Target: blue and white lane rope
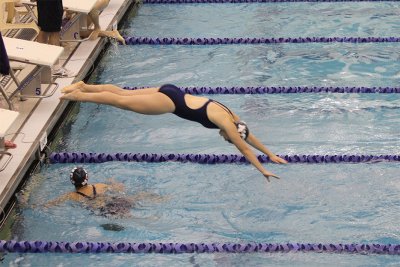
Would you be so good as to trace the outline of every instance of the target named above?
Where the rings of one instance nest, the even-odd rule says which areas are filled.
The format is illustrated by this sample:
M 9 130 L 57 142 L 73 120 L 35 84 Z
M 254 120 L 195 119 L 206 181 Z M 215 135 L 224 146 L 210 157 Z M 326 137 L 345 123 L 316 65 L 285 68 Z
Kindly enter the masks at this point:
M 185 93 L 194 94 L 283 94 L 306 93 L 364 93 L 369 94 L 376 93 L 383 94 L 400 93 L 400 87 L 351 87 L 347 86 L 343 87 L 328 87 L 306 86 L 291 86 L 287 87 L 283 86 L 275 86 L 270 87 L 262 86 L 236 86 L 228 87 L 224 86 L 218 87 L 207 87 L 203 86 L 195 87 L 182 87 L 182 86 L 178 88 Z M 139 90 L 147 87 L 124 87 L 124 89 L 129 90 Z M 153 86 L 147 86 L 150 87 L 155 87 Z
M 105 242 L 73 242 L 51 241 L 12 241 L 0 240 L 0 252 L 21 253 L 154 253 L 171 254 L 194 253 L 256 253 L 301 252 L 333 253 L 368 254 L 377 254 L 400 255 L 400 244 L 339 244 L 329 243 L 325 244 L 319 243 L 221 243 L 155 243 Z
M 112 161 L 137 162 L 148 162 L 152 163 L 163 162 L 173 162 L 210 164 L 229 163 L 248 163 L 247 159 L 242 154 L 179 154 L 167 153 L 163 154 L 151 153 L 94 153 L 72 152 L 61 152 L 57 153 L 52 153 L 49 158 L 51 163 L 100 163 Z M 277 155 L 291 163 L 367 163 L 390 162 L 400 162 L 400 155 Z M 268 156 L 264 155 L 258 155 L 257 158 L 262 163 L 267 163 L 271 162 Z

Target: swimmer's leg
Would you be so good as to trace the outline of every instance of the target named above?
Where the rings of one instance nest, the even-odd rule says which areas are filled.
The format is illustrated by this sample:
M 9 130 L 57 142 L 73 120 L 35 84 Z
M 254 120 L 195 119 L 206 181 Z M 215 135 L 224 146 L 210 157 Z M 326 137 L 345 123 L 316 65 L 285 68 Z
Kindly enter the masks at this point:
M 91 11 L 88 14 L 88 27 L 92 22 L 94 26 L 94 29 L 90 36 L 89 37 L 90 40 L 96 40 L 99 35 L 101 31 L 101 29 L 99 21 L 99 16 L 102 11 L 107 7 L 110 1 L 111 0 L 97 0 L 95 4 Z
M 63 93 L 70 93 L 76 90 L 79 90 L 83 92 L 92 93 L 96 93 L 105 91 L 124 96 L 137 95 L 149 94 L 156 93 L 158 92 L 159 88 L 147 88 L 135 90 L 129 90 L 123 89 L 117 86 L 109 84 L 103 84 L 93 85 L 87 84 L 82 81 L 78 82 L 65 87 L 60 91 Z
M 109 105 L 123 109 L 132 111 L 138 113 L 149 115 L 156 115 L 168 113 L 172 113 L 175 109 L 174 103 L 165 95 L 161 93 L 157 93 L 140 95 L 124 96 L 109 92 L 104 91 L 96 93 L 89 93 L 83 92 L 79 90 L 74 90 L 73 92 L 63 95 L 60 99 L 64 100 L 68 100 L 85 102 L 89 102 L 101 104 Z

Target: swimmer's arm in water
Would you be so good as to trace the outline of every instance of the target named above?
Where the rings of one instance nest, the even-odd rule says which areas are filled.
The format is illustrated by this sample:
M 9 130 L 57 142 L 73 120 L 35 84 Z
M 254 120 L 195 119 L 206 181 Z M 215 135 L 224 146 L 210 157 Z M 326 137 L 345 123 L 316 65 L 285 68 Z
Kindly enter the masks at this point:
M 220 128 L 220 129 L 224 130 L 228 136 L 229 139 L 238 149 L 254 167 L 256 167 L 267 179 L 269 183 L 269 177 L 274 177 L 278 179 L 280 178 L 276 175 L 266 170 L 259 161 L 257 157 L 248 145 L 240 136 L 237 131 L 237 129 L 235 125 L 228 119 L 218 123 Z
M 246 142 L 252 146 L 256 149 L 265 154 L 269 157 L 271 161 L 277 163 L 281 163 L 286 164 L 287 162 L 286 160 L 279 157 L 273 153 L 266 147 L 251 133 L 250 133 L 246 141 Z
M 115 182 L 117 181 L 113 178 L 109 178 L 107 182 L 107 184 L 102 184 L 106 186 L 108 191 L 119 192 L 124 192 L 126 189 L 124 184 L 120 182 Z
M 46 208 L 49 208 L 53 206 L 58 205 L 66 201 L 71 200 L 78 200 L 74 193 L 70 192 L 69 192 L 55 199 L 48 201 L 46 204 L 42 205 Z

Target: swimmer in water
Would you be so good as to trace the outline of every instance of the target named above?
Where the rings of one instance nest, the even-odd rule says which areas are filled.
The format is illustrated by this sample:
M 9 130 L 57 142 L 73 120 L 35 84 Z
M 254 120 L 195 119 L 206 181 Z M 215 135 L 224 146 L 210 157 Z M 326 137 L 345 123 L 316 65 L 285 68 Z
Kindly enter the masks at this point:
M 234 113 L 228 108 L 222 104 L 214 100 L 203 97 L 187 94 L 183 92 L 176 86 L 169 84 L 164 85 L 159 88 L 148 88 L 136 90 L 125 90 L 117 86 L 109 84 L 90 85 L 82 81 L 63 88 L 61 92 L 65 94 L 59 98 L 62 100 L 68 100 L 84 102 L 90 102 L 109 105 L 139 113 L 149 115 L 156 115 L 172 113 L 184 119 L 197 122 L 208 128 L 219 129 L 219 134 L 227 141 L 235 145 L 251 164 L 254 166 L 270 181 L 269 177 L 280 178 L 271 172 L 267 171 L 259 161 L 249 145 L 260 151 L 268 156 L 272 162 L 284 164 L 288 162 L 274 154 L 257 139 L 250 131 L 246 123 L 240 120 L 239 116 Z
M 94 214 L 106 217 L 121 218 L 131 217 L 131 211 L 139 201 L 148 200 L 155 202 L 162 201 L 161 197 L 155 194 L 143 192 L 131 196 L 123 195 L 125 190 L 123 183 L 116 183 L 106 184 L 104 183 L 88 184 L 88 173 L 83 167 L 75 167 L 70 174 L 70 182 L 75 186 L 75 191 L 67 193 L 57 198 L 46 203 L 44 206 L 48 208 L 49 207 L 60 204 L 66 201 L 74 201 L 82 203 L 86 207 L 91 210 Z

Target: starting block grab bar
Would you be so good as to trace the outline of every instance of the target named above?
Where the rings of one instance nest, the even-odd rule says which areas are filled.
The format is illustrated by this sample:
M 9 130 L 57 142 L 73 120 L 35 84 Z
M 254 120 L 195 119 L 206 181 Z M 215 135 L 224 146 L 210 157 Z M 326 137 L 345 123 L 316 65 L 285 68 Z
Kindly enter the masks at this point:
M 57 82 L 47 81 L 48 85 L 44 92 L 45 92 L 54 84 L 54 88 L 47 94 L 42 94 L 41 86 L 42 82 L 42 78 L 41 77 L 42 73 L 46 67 L 40 66 L 30 75 L 23 80 L 21 83 L 18 79 L 11 70 L 10 74 L 17 85 L 17 89 L 8 97 L 11 99 L 18 93 L 21 93 L 21 98 L 46 98 L 51 97 L 55 93 L 59 86 Z

